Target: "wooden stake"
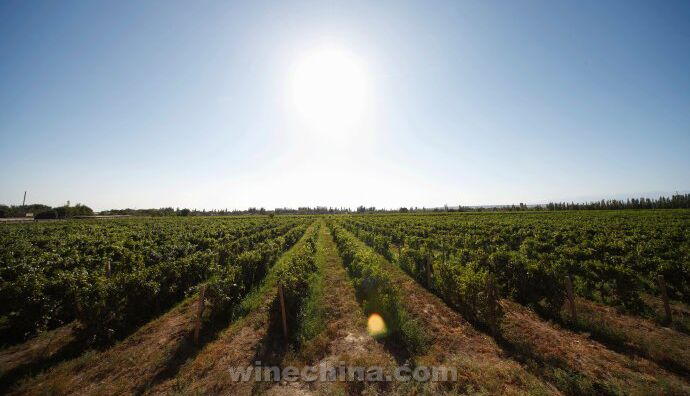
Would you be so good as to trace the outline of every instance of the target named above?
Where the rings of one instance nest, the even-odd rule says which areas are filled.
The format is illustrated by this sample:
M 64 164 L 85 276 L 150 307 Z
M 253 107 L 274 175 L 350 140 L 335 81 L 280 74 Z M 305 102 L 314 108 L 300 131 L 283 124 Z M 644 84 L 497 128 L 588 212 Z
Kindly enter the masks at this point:
M 577 322 L 577 316 L 575 302 L 575 297 L 573 291 L 572 277 L 569 274 L 565 279 L 565 283 L 567 295 L 569 301 L 569 305 L 571 317 L 573 321 Z
M 198 307 L 197 311 L 197 315 L 194 334 L 194 340 L 195 344 L 198 344 L 201 325 L 202 323 L 202 315 L 205 308 L 205 297 L 206 285 L 202 285 L 199 294 Z
M 77 299 L 75 302 L 76 314 L 76 318 L 83 323 L 84 322 L 83 317 L 83 312 L 81 304 L 79 300 Z
M 662 298 L 666 317 L 665 318 L 666 323 L 672 323 L 672 312 L 670 307 L 665 280 L 663 275 L 659 275 L 657 277 Z
M 283 332 L 286 343 L 288 339 L 287 319 L 286 315 L 285 302 L 283 290 L 283 286 L 280 282 L 278 285 L 279 291 L 279 296 L 281 309 L 282 319 Z
M 432 265 L 432 259 L 431 254 L 427 256 L 426 273 L 426 279 L 427 287 L 430 288 L 432 287 L 432 280 L 431 278 L 433 270 Z
M 492 335 L 496 335 L 498 329 L 496 317 L 497 315 L 497 299 L 496 294 L 493 274 L 490 273 L 488 277 L 487 284 L 487 290 L 489 307 L 489 325 Z

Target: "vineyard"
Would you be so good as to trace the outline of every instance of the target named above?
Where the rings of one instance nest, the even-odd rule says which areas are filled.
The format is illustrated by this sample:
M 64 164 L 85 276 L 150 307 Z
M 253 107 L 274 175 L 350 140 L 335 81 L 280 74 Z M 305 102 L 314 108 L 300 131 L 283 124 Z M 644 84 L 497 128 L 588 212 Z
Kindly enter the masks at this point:
M 230 216 L 77 220 L 0 225 L 0 392 L 11 394 L 514 394 L 689 394 L 690 386 L 690 211 L 686 210 L 649 210 L 468 213 Z M 453 381 L 380 381 L 368 378 L 346 381 L 233 380 L 227 368 L 253 366 L 258 362 L 265 366 L 377 366 L 387 375 L 401 367 L 457 367 L 458 377 Z

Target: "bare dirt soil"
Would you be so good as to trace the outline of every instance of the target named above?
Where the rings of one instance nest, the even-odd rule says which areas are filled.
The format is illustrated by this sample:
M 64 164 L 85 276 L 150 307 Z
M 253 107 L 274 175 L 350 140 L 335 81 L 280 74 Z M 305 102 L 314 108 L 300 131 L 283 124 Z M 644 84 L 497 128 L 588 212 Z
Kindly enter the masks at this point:
M 72 358 L 83 351 L 83 347 L 75 337 L 75 322 L 49 331 L 44 332 L 25 342 L 0 351 L 0 392 L 10 387 L 22 377 L 37 373 L 50 367 L 66 359 Z
M 576 303 L 579 321 L 586 324 L 586 328 L 594 329 L 592 337 L 611 347 L 622 351 L 641 355 L 680 375 L 690 376 L 690 336 L 677 331 L 670 327 L 664 327 L 653 321 L 639 317 L 620 313 L 615 308 L 606 306 L 584 299 L 578 298 Z
M 43 374 L 26 381 L 10 393 L 17 394 L 39 395 L 48 394 L 58 395 L 77 394 L 90 394 L 109 395 L 139 392 L 158 376 L 174 367 L 177 355 L 186 354 L 194 347 L 191 340 L 196 314 L 195 299 L 190 298 L 159 318 L 149 323 L 121 342 L 103 352 L 91 351 L 78 358 L 61 364 Z
M 585 334 L 573 332 L 550 322 L 545 321 L 534 312 L 512 301 L 504 300 L 500 302 L 506 315 L 501 325 L 501 331 L 507 342 L 527 357 L 558 370 L 547 369 L 546 375 L 553 378 L 562 387 L 575 387 L 582 390 L 592 390 L 598 393 L 613 393 L 620 392 L 637 394 L 690 393 L 690 388 L 685 380 L 664 369 L 650 360 L 635 356 L 631 356 L 616 352 L 593 340 Z

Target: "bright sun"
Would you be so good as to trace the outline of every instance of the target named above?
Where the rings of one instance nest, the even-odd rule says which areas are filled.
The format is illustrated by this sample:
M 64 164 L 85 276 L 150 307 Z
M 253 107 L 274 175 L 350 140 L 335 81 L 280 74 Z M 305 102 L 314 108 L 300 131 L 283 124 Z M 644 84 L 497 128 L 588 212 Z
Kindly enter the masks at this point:
M 302 118 L 313 128 L 320 130 L 320 132 L 333 131 L 354 127 L 364 116 L 367 105 L 368 94 L 367 90 L 368 86 L 366 72 L 363 64 L 355 55 L 343 50 L 335 48 L 326 48 L 311 53 L 301 59 L 294 68 L 291 83 L 291 101 Z

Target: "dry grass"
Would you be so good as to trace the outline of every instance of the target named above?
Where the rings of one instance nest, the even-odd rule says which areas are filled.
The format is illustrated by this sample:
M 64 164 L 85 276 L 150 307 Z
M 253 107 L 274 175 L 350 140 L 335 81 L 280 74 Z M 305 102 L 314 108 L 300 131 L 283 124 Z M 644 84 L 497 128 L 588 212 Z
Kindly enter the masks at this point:
M 14 382 L 23 377 L 46 369 L 63 360 L 74 357 L 83 351 L 83 347 L 75 337 L 75 322 L 50 331 L 44 332 L 21 344 L 10 347 L 0 351 L 0 392 L 11 386 Z
M 550 379 L 566 392 L 576 394 L 584 390 L 607 394 L 627 393 L 636 394 L 673 394 L 677 392 L 690 392 L 690 388 L 685 380 L 669 372 L 658 365 L 646 359 L 634 356 L 628 356 L 611 350 L 586 335 L 573 332 L 544 321 L 534 312 L 511 301 L 503 300 L 501 304 L 506 314 L 501 327 L 502 336 L 515 350 L 526 358 L 536 362 L 544 376 Z
M 73 394 L 116 394 L 131 393 L 141 390 L 158 375 L 166 370 L 177 351 L 189 343 L 188 339 L 194 324 L 194 312 L 192 299 L 188 299 L 158 319 L 146 325 L 126 339 L 106 351 L 86 353 L 81 357 L 61 364 L 47 372 L 24 382 L 11 393 L 30 395 L 39 395 L 50 394 L 54 395 Z
M 689 307 L 681 302 L 671 300 L 670 305 L 672 313 L 673 321 L 671 325 L 676 330 L 685 334 L 690 335 L 690 307 Z M 665 316 L 665 312 L 662 301 L 660 298 L 643 293 L 642 298 L 644 302 L 654 313 L 656 322 L 660 324 L 664 324 Z
M 261 354 L 260 348 L 268 332 L 269 326 L 269 309 L 278 291 L 273 287 L 266 294 L 266 298 L 259 308 L 223 332 L 218 339 L 210 343 L 192 360 L 182 366 L 177 376 L 169 379 L 149 389 L 147 393 L 154 394 L 251 394 L 252 383 L 233 383 L 230 379 L 226 369 L 230 366 L 243 367 L 252 365 L 256 356 Z
M 591 332 L 593 337 L 619 348 L 627 349 L 640 354 L 681 375 L 690 375 L 690 336 L 667 327 L 663 327 L 654 322 L 638 317 L 626 315 L 617 312 L 614 308 L 605 306 L 583 299 L 578 299 L 577 303 L 578 311 L 578 327 Z

